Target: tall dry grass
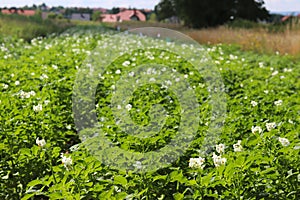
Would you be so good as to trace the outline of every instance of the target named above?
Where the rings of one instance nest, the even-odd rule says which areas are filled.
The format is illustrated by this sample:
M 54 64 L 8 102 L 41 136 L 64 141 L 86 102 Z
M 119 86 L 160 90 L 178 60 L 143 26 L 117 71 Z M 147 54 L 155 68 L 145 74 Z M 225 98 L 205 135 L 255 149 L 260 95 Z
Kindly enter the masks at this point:
M 295 56 L 300 58 L 300 25 L 299 21 L 295 21 L 291 23 L 286 24 L 286 26 L 282 25 L 279 25 L 279 29 L 276 32 L 276 26 L 271 25 L 259 26 L 257 25 L 258 28 L 232 28 L 228 26 L 222 26 L 217 28 L 213 28 L 196 30 L 186 28 L 181 25 L 175 24 L 171 24 L 155 22 L 125 22 L 113 24 L 105 24 L 109 27 L 115 28 L 118 26 L 120 26 L 122 30 L 125 30 L 143 27 L 162 27 L 176 30 L 188 35 L 197 41 L 202 44 L 217 44 L 221 43 L 230 44 L 234 44 L 240 46 L 244 50 L 248 50 L 255 51 L 261 53 L 273 53 L 278 52 L 281 54 L 287 54 Z M 273 28 L 273 32 L 269 30 Z
M 281 54 L 287 54 L 296 56 L 300 56 L 300 30 L 294 29 L 287 29 L 282 32 L 272 33 L 264 29 L 234 29 L 226 27 L 220 27 L 216 28 L 197 30 L 188 30 L 183 32 L 188 35 L 197 41 L 202 44 L 219 44 L 217 43 L 234 44 L 239 45 L 242 49 L 246 50 L 250 50 L 262 53 L 271 53 L 278 52 Z

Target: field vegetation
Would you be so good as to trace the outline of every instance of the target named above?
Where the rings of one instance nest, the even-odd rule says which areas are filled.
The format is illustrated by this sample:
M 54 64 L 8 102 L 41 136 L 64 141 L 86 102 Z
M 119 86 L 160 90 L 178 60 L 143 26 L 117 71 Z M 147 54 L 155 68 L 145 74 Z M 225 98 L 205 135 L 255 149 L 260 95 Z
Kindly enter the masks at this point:
M 227 103 L 226 118 L 220 121 L 211 117 L 210 94 L 213 88 L 208 88 L 202 74 L 197 72 L 192 64 L 175 53 L 162 50 L 173 44 L 168 41 L 125 35 L 118 37 L 120 41 L 114 44 L 106 43 L 116 32 L 94 26 L 94 29 L 80 27 L 70 29 L 62 34 L 44 38 L 40 37 L 32 39 L 28 42 L 17 38 L 2 38 L 0 50 L 0 199 L 164 199 L 300 199 L 300 193 L 300 103 L 300 64 L 288 56 L 273 54 L 261 54 L 242 50 L 237 46 L 223 44 L 202 46 L 199 50 L 210 58 L 222 78 L 224 85 L 221 89 L 225 94 Z M 171 90 L 171 85 L 184 80 L 188 81 L 197 98 L 199 105 L 199 122 L 194 140 L 185 152 L 169 166 L 144 173 L 136 173 L 136 169 L 142 168 L 146 163 L 142 160 L 137 162 L 132 170 L 123 170 L 107 165 L 94 157 L 84 144 L 86 139 L 78 134 L 74 121 L 72 96 L 78 71 L 85 66 L 87 58 L 94 53 L 97 46 L 99 50 L 110 47 L 124 53 L 109 64 L 105 72 L 99 75 L 99 88 L 96 93 L 97 101 L 93 108 L 97 113 L 98 125 L 104 129 L 107 138 L 119 148 L 129 152 L 146 152 L 161 148 L 176 136 L 182 115 L 190 110 L 183 110 L 178 99 Z M 135 76 L 133 72 L 135 67 L 155 62 L 165 66 L 170 70 L 172 78 L 160 85 L 152 82 L 157 74 L 164 73 L 165 68 L 151 69 L 147 74 L 154 77 L 149 83 L 135 90 L 130 101 L 116 108 L 128 112 L 135 122 L 144 125 L 151 121 L 151 111 L 154 104 L 161 104 L 167 113 L 162 112 L 166 125 L 159 133 L 145 139 L 137 138 L 119 130 L 109 103 L 114 94 L 115 85 L 122 76 Z M 212 123 L 225 123 L 216 144 L 207 148 L 205 154 L 200 150 L 208 129 Z M 156 49 L 143 49 L 132 52 L 125 48 L 137 40 L 143 43 L 158 44 Z M 126 154 L 108 154 L 117 163 L 127 159 Z M 186 48 L 186 53 L 196 49 L 192 46 L 174 43 L 174 48 Z M 233 31 L 241 32 L 234 29 L 228 29 L 227 35 Z M 80 96 L 82 102 L 86 101 L 85 96 Z M 226 28 L 218 28 L 219 34 Z M 107 50 L 106 55 L 112 55 Z
M 58 19 L 52 20 L 48 19 L 44 21 L 38 14 L 34 16 L 23 16 L 14 14 L 10 15 L 0 14 L 0 38 L 7 37 L 18 38 L 22 38 L 27 41 L 29 41 L 36 37 L 44 37 L 52 33 L 60 33 L 73 25 L 65 19 Z
M 188 199 L 300 199 L 300 25 L 297 19 L 278 24 L 256 23 L 244 20 L 236 20 L 211 28 L 192 29 L 182 25 L 155 21 L 111 23 L 72 21 L 61 19 L 42 20 L 40 16 L 27 17 L 15 15 L 0 15 L 0 199 L 32 199 L 86 199 L 128 200 L 143 199 L 175 200 Z M 163 38 L 158 34 L 153 38 L 130 34 L 128 30 L 142 27 L 161 27 L 176 30 L 193 38 L 198 44 L 175 43 L 169 38 Z M 165 154 L 152 160 L 137 157 L 166 147 L 173 141 L 179 142 Z M 166 161 L 179 151 L 180 155 L 167 166 L 154 166 L 155 161 Z M 187 87 L 177 93 L 173 90 L 176 84 L 187 83 Z M 187 97 L 185 91 L 194 93 L 194 102 Z M 193 139 L 185 149 L 180 146 L 188 141 L 193 133 Z M 190 16 L 189 23 L 193 25 L 195 16 Z M 88 97 L 93 88 L 95 99 Z M 107 148 L 107 143 L 102 141 L 109 141 L 113 148 Z M 142 127 L 129 126 L 129 121 Z M 107 64 L 103 58 L 111 58 L 111 62 Z M 155 128 L 147 132 L 148 124 Z M 192 102 L 186 106 L 181 100 Z M 217 137 L 207 139 L 210 134 Z M 147 167 L 152 169 L 141 173 Z M 97 69 L 106 66 L 103 71 Z M 243 15 L 242 9 L 238 14 Z
M 108 26 L 115 29 L 118 25 L 124 30 L 143 27 L 161 27 L 176 30 L 186 34 L 201 44 L 223 44 L 238 45 L 241 49 L 261 53 L 273 54 L 276 53 L 283 55 L 287 54 L 299 58 L 300 54 L 300 21 L 294 20 L 286 23 L 272 24 L 261 24 L 244 20 L 238 20 L 227 24 L 213 28 L 191 29 L 187 28 L 179 24 L 156 22 L 149 22 L 145 23 L 137 22 L 125 22 L 113 24 L 105 24 Z

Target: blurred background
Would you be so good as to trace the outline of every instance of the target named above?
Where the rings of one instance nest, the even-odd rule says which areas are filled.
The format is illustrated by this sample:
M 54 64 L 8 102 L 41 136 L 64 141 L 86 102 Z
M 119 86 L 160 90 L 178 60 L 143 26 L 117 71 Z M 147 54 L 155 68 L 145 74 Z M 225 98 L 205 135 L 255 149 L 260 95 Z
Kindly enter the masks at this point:
M 213 0 L 151 0 L 147 1 L 131 0 L 116 0 L 112 1 L 98 0 L 89 0 L 85 1 L 75 0 L 58 1 L 50 0 L 41 1 L 2 0 L 0 3 L 1 14 L 0 15 L 0 35 L 4 36 L 19 37 L 29 41 L 33 38 L 39 36 L 44 36 L 54 32 L 61 32 L 73 26 L 103 26 L 118 31 L 122 31 L 139 27 L 164 27 L 183 32 L 202 44 L 216 44 L 221 43 L 239 45 L 242 49 L 265 53 L 290 54 L 298 57 L 300 53 L 300 1 L 294 0 L 229 0 L 225 1 Z

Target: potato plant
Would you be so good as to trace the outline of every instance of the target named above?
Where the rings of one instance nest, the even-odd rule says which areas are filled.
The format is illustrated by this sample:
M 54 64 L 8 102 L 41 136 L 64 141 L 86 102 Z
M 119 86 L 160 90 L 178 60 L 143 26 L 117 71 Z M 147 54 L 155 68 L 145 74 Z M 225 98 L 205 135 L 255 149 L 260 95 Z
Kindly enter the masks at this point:
M 178 98 L 166 85 L 173 84 L 177 79 L 171 80 L 165 85 L 149 83 L 135 90 L 129 104 L 120 108 L 124 109 L 135 123 L 146 125 L 158 117 L 150 114 L 154 104 L 159 104 L 165 109 L 165 124 L 160 131 L 147 138 L 139 138 L 121 131 L 109 105 L 114 94 L 112 88 L 123 74 L 135 75 L 130 71 L 135 67 L 154 61 L 179 73 L 190 83 L 199 103 L 199 124 L 196 135 L 186 151 L 169 166 L 143 173 L 137 173 L 133 170 L 123 170 L 109 166 L 94 157 L 82 142 L 83 138 L 79 137 L 72 108 L 72 97 L 77 73 L 94 50 L 104 39 L 112 37 L 114 33 L 106 30 L 95 30 L 74 28 L 60 35 L 53 35 L 46 38 L 34 38 L 29 44 L 21 39 L 2 38 L 0 46 L 0 186 L 0 199 L 166 199 L 300 199 L 300 193 L 300 116 L 300 64 L 287 56 L 258 54 L 251 52 L 245 52 L 234 46 L 225 45 L 205 46 L 202 50 L 208 54 L 222 77 L 227 106 L 224 124 L 216 145 L 208 147 L 205 155 L 200 154 L 201 146 L 210 123 L 211 108 L 209 102 L 211 98 L 203 75 L 194 70 L 193 65 L 176 54 L 160 49 L 139 50 L 120 56 L 109 65 L 106 72 L 99 80 L 96 95 L 95 109 L 99 126 L 105 130 L 107 138 L 116 146 L 127 151 L 136 152 L 150 152 L 164 147 L 176 136 L 182 115 L 182 110 Z M 131 35 L 123 35 L 120 41 L 125 43 Z M 125 155 L 113 155 L 116 159 Z M 136 163 L 135 167 L 139 168 L 142 163 Z M 145 36 L 139 40 L 149 40 Z M 162 41 L 166 46 L 169 41 Z M 159 72 L 164 67 L 155 69 Z

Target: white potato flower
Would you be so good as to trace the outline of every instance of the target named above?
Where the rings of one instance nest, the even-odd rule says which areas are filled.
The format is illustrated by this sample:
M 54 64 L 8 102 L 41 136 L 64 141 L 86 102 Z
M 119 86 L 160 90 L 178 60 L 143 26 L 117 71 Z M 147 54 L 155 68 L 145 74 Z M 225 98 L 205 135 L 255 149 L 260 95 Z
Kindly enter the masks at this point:
M 44 147 L 46 145 L 46 141 L 43 139 L 39 140 L 39 137 L 37 137 L 36 140 L 36 144 L 40 147 Z
M 46 74 L 42 74 L 40 77 L 40 79 L 44 80 L 42 79 L 48 79 L 49 78 Z
M 203 169 L 205 167 L 204 162 L 205 162 L 205 158 L 200 157 L 198 158 L 190 158 L 189 163 L 189 167 L 194 168 L 199 168 Z
M 142 163 L 140 161 L 136 161 L 136 163 L 132 165 L 134 166 L 134 167 L 138 169 L 142 169 Z
M 235 144 L 233 144 L 234 151 L 236 152 L 240 152 L 244 149 L 243 148 L 241 144 L 241 140 L 237 140 L 239 141 Z
M 213 155 L 214 156 L 212 156 L 215 167 L 218 167 L 222 165 L 226 165 L 225 164 L 227 160 L 226 158 L 222 158 L 221 156 L 217 156 L 214 152 Z
M 64 167 L 68 169 L 68 167 L 72 165 L 72 158 L 71 157 L 67 157 L 62 154 L 61 153 L 62 161 L 63 165 L 64 163 Z
M 52 68 L 55 70 L 59 69 L 58 68 L 58 66 L 56 65 L 52 65 Z
M 258 105 L 259 104 L 255 101 L 251 101 L 251 105 L 254 107 Z
M 35 112 L 39 112 L 42 111 L 42 105 L 40 104 L 39 104 L 35 106 L 34 104 L 33 109 Z
M 221 154 L 225 152 L 225 144 L 220 144 L 216 145 L 216 151 Z
M 132 107 L 132 105 L 130 104 L 128 104 L 124 107 L 129 111 L 130 111 Z
M 128 75 L 131 77 L 133 77 L 135 73 L 134 72 L 130 72 Z
M 277 106 L 281 106 L 283 102 L 282 100 L 277 100 L 279 101 L 276 101 L 273 103 Z
M 278 139 L 280 143 L 284 146 L 289 146 L 290 143 L 288 139 L 279 137 Z
M 259 126 L 254 126 L 256 127 L 252 126 L 251 130 L 254 135 L 257 131 L 259 134 L 262 133 L 262 128 Z
M 282 71 L 287 72 L 292 72 L 292 69 L 284 68 L 284 70 Z
M 30 91 L 29 94 L 31 96 L 35 96 L 36 95 L 35 91 Z
M 75 152 L 73 151 L 78 151 L 79 147 L 80 149 L 80 144 L 76 144 L 70 147 L 70 151 Z
M 149 80 L 149 82 L 155 82 L 157 80 L 155 78 L 151 77 Z
M 6 89 L 9 87 L 7 84 L 3 84 L 3 88 Z
M 122 65 L 125 67 L 129 66 L 130 65 L 130 61 L 124 61 Z
M 274 76 L 278 74 L 279 72 L 278 71 L 274 71 L 272 74 L 272 76 Z
M 274 122 L 270 123 L 266 123 L 266 127 L 268 131 L 270 131 L 275 128 L 276 128 L 276 123 Z

